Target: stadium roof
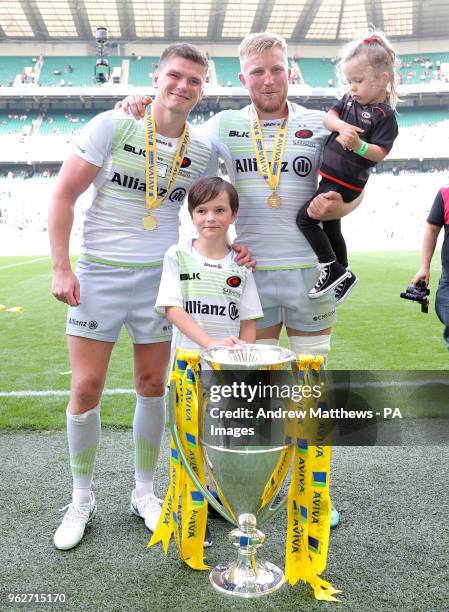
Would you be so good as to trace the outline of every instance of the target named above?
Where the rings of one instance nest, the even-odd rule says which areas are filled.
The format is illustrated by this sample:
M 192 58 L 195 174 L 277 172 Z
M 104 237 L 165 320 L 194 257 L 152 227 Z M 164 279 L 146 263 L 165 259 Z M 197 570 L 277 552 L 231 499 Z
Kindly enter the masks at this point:
M 0 0 L 0 40 L 68 41 L 73 40 L 91 41 L 98 25 L 108 27 L 109 39 L 122 42 L 140 41 L 145 42 L 170 42 L 179 40 L 203 42 L 233 42 L 251 32 L 264 31 L 275 31 L 293 43 L 334 43 L 346 40 L 369 24 L 374 24 L 395 40 L 447 38 L 449 30 L 449 13 L 447 0 L 188 0 Z

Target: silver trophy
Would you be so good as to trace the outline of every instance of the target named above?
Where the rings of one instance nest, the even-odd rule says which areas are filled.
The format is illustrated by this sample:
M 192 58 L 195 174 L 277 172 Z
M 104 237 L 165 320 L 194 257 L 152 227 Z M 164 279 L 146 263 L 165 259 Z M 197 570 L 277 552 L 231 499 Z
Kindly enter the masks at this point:
M 216 566 L 210 573 L 210 580 L 215 589 L 225 594 L 249 598 L 271 593 L 284 584 L 284 572 L 274 564 L 256 560 L 256 551 L 264 542 L 265 536 L 257 527 L 285 508 L 286 496 L 279 499 L 279 491 L 283 478 L 273 479 L 273 475 L 292 450 L 293 439 L 287 430 L 288 424 L 281 419 L 253 418 L 261 406 L 247 402 L 244 408 L 240 397 L 229 397 L 223 402 L 211 399 L 211 389 L 207 387 L 208 372 L 203 372 L 201 395 L 203 399 L 199 407 L 199 437 L 205 463 L 211 484 L 216 488 L 222 504 L 200 484 L 183 451 L 174 416 L 174 390 L 171 391 L 171 431 L 183 463 L 189 475 L 213 507 L 227 520 L 237 527 L 230 533 L 230 541 L 237 549 L 237 559 L 232 564 Z M 293 381 L 292 364 L 295 360 L 295 354 L 287 349 L 270 345 L 255 344 L 230 348 L 218 347 L 201 352 L 202 363 L 214 371 L 212 375 L 215 384 L 219 381 L 229 382 L 235 372 L 251 377 L 251 371 L 276 369 L 281 371 L 286 380 Z M 269 403 L 271 409 L 286 408 L 286 399 L 277 399 Z M 243 434 L 237 438 L 229 433 L 238 429 Z

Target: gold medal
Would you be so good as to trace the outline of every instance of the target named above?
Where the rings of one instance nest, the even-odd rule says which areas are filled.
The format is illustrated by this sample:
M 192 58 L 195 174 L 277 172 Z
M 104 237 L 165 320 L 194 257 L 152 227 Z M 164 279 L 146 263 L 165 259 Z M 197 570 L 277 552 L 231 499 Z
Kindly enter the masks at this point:
M 273 209 L 279 209 L 281 206 L 281 198 L 277 191 L 279 187 L 280 177 L 285 145 L 288 131 L 288 120 L 290 112 L 290 106 L 287 102 L 288 111 L 287 115 L 278 126 L 270 161 L 268 161 L 267 152 L 264 139 L 263 132 L 255 107 L 252 105 L 250 108 L 250 134 L 252 139 L 254 152 L 256 157 L 258 170 L 263 179 L 267 184 L 271 192 L 268 198 L 268 206 Z
M 146 207 L 149 215 L 142 219 L 143 227 L 147 230 L 151 231 L 157 229 L 157 219 L 151 215 L 151 212 L 163 204 L 168 194 L 179 173 L 183 161 L 187 153 L 190 138 L 187 124 L 185 124 L 183 132 L 180 138 L 175 156 L 170 170 L 169 171 L 164 192 L 166 196 L 158 197 L 157 156 L 157 150 L 156 141 L 157 137 L 155 120 L 150 106 L 145 112 L 146 174 Z
M 157 221 L 156 217 L 149 215 L 142 219 L 142 221 L 144 229 L 151 231 L 157 228 Z
M 270 208 L 277 209 L 281 207 L 281 202 L 282 204 L 281 198 L 277 192 L 273 191 L 268 198 L 268 204 Z

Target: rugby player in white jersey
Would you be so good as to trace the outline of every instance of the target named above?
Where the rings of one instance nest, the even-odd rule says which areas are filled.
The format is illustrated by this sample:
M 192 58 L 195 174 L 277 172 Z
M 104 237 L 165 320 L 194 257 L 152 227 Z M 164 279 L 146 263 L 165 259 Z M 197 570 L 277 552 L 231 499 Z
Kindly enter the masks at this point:
M 287 47 L 283 38 L 276 34 L 260 33 L 247 36 L 239 46 L 241 70 L 238 78 L 249 93 L 252 104 L 240 110 L 221 111 L 202 127 L 218 146 L 220 154 L 225 161 L 229 175 L 239 194 L 240 210 L 236 225 L 237 239 L 249 246 L 257 261 L 257 268 L 254 276 L 265 317 L 257 321 L 257 340 L 264 343 L 278 343 L 282 325 L 286 328 L 291 349 L 296 353 L 320 354 L 327 356 L 330 349 L 331 326 L 336 322 L 334 297 L 328 295 L 311 301 L 307 294 L 317 281 L 316 258 L 294 220 L 301 205 L 313 196 L 316 188 L 322 148 L 329 133 L 323 123 L 325 112 L 310 110 L 287 101 L 289 73 Z M 337 192 L 329 192 L 314 199 L 309 208 L 311 218 L 323 220 L 340 218 L 351 212 L 361 202 L 361 197 L 350 203 L 345 203 Z M 146 97 L 130 96 L 122 103 L 125 109 L 140 117 L 148 101 Z M 268 164 L 275 155 L 279 160 L 277 177 L 272 174 Z M 331 525 L 338 525 L 338 513 L 333 509 Z M 266 149 L 266 160 L 258 151 Z
M 154 530 L 161 511 L 160 501 L 154 496 L 153 477 L 165 424 L 164 382 L 170 351 L 171 325 L 153 310 L 159 286 L 163 256 L 168 248 L 178 240 L 178 213 L 190 184 L 199 177 L 216 174 L 217 156 L 209 139 L 186 123 L 189 112 L 201 98 L 208 65 L 207 58 L 194 46 L 178 43 L 165 49 L 153 79 L 157 94 L 146 119 L 138 120 L 117 110 L 99 114 L 84 129 L 73 152 L 62 166 L 49 208 L 49 231 L 53 268 L 52 295 L 68 305 L 67 333 L 72 375 L 71 394 L 67 412 L 67 430 L 73 482 L 73 496 L 63 520 L 54 537 L 55 546 L 66 551 L 81 542 L 87 525 L 96 513 L 96 501 L 91 486 L 96 453 L 100 437 L 100 402 L 112 349 L 124 324 L 133 343 L 134 353 L 134 380 L 137 398 L 133 426 L 136 484 L 131 497 L 131 511 L 143 519 L 150 530 Z M 82 251 L 76 274 L 72 270 L 69 257 L 69 243 L 76 200 L 90 185 L 94 185 L 92 203 L 85 216 Z

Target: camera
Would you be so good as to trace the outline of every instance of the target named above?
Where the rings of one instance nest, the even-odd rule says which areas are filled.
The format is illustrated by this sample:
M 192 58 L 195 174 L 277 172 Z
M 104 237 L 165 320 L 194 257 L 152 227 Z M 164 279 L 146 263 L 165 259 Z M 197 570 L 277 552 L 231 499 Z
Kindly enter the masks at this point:
M 430 292 L 424 280 L 419 280 L 415 287 L 413 284 L 408 285 L 405 291 L 400 293 L 400 298 L 406 299 L 417 302 L 421 304 L 421 312 L 428 314 L 428 309 L 429 301 L 428 296 Z
M 95 80 L 100 83 L 106 83 L 109 79 L 110 73 L 110 69 L 108 61 L 106 58 L 97 58 L 94 72 L 95 76 Z
M 108 36 L 107 32 L 107 28 L 101 26 L 96 28 L 96 41 L 99 45 L 103 45 L 107 42 Z
M 96 63 L 94 69 L 94 78 L 96 82 L 102 84 L 110 80 L 110 68 L 109 63 L 104 54 L 104 48 L 107 43 L 108 36 L 106 27 L 101 26 L 96 28 L 96 42 L 98 46 L 97 57 Z

